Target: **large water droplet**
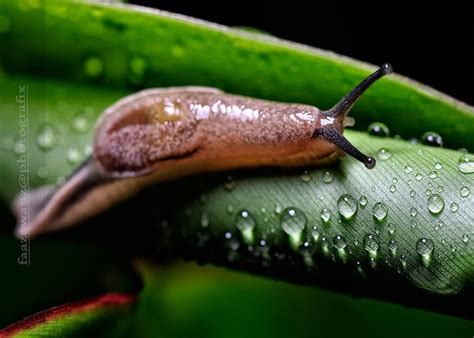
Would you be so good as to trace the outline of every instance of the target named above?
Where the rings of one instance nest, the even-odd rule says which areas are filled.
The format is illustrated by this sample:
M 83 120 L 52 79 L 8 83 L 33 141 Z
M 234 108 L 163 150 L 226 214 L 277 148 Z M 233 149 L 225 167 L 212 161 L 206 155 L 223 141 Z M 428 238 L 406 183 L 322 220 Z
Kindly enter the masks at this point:
M 353 197 L 352 196 L 348 194 L 344 194 L 338 199 L 337 204 L 338 210 L 341 216 L 346 219 L 349 219 L 353 217 L 357 211 L 357 204 Z
M 417 241 L 416 245 L 416 249 L 419 255 L 424 266 L 427 267 L 430 265 L 433 251 L 434 249 L 434 244 L 432 240 L 428 238 L 421 238 Z
M 470 190 L 467 186 L 463 186 L 460 190 L 460 195 L 461 197 L 465 197 L 469 196 L 470 192 Z
M 376 258 L 379 247 L 378 241 L 375 236 L 374 234 L 367 234 L 364 238 L 364 248 L 368 253 L 370 258 L 374 259 Z
M 396 257 L 397 252 L 398 248 L 398 242 L 395 240 L 390 240 L 388 243 L 388 247 L 391 255 L 392 257 Z
M 382 160 L 388 160 L 392 155 L 389 150 L 385 148 L 381 148 L 378 152 L 377 154 L 379 159 Z
M 382 222 L 387 216 L 388 212 L 388 208 L 386 204 L 382 202 L 377 202 L 373 207 L 372 212 L 374 217 L 378 222 Z
M 84 71 L 87 77 L 94 78 L 95 78 L 102 74 L 103 70 L 103 64 L 101 60 L 97 57 L 89 57 L 84 63 Z
M 256 221 L 254 217 L 249 211 L 245 210 L 241 210 L 241 211 L 237 213 L 236 220 L 236 227 L 241 231 L 244 241 L 248 244 L 253 244 L 254 240 L 254 236 L 253 232 L 256 225 Z
M 463 154 L 458 160 L 458 167 L 459 171 L 463 173 L 468 174 L 474 173 L 474 155 L 472 154 Z
M 330 210 L 326 208 L 322 208 L 320 212 L 320 216 L 323 222 L 325 223 L 329 223 L 332 215 Z
M 281 219 L 281 226 L 284 232 L 289 235 L 290 243 L 295 250 L 300 244 L 301 240 L 301 236 L 306 225 L 307 220 L 306 216 L 304 212 L 298 209 L 293 207 L 289 207 L 284 210 Z
M 55 132 L 52 126 L 48 125 L 44 125 L 39 131 L 37 139 L 37 145 L 44 150 L 49 150 L 53 148 L 56 144 L 57 140 Z
M 438 194 L 433 194 L 431 195 L 430 195 L 427 201 L 429 211 L 433 214 L 438 214 L 443 210 L 444 206 L 444 201 L 442 197 Z
M 369 134 L 382 137 L 387 137 L 390 135 L 389 128 L 383 123 L 379 122 L 375 122 L 371 124 L 370 124 L 368 128 L 368 130 Z
M 333 179 L 333 175 L 330 171 L 326 171 L 323 175 L 323 182 L 327 184 L 328 184 L 332 182 L 334 178 Z
M 443 142 L 442 137 L 438 134 L 434 132 L 427 132 L 422 136 L 422 140 L 423 144 L 436 147 L 441 147 L 443 146 Z

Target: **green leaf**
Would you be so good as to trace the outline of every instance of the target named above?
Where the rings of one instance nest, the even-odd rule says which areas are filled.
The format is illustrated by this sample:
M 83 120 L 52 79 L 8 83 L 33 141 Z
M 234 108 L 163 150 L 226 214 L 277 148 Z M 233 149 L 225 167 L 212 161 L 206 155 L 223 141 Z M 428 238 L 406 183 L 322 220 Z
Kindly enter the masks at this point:
M 42 6 L 40 2 L 13 1 L 1 0 L 0 8 L 5 21 L 10 23 L 0 35 L 0 45 L 4 46 L 0 60 L 6 71 L 59 77 L 102 84 L 119 88 L 129 88 L 196 84 L 215 86 L 231 92 L 287 102 L 301 102 L 315 105 L 323 109 L 331 107 L 359 81 L 367 75 L 371 67 L 367 64 L 327 52 L 259 34 L 254 34 L 164 12 L 132 6 L 79 2 L 70 3 L 51 1 Z M 441 134 L 448 148 L 468 147 L 474 120 L 474 110 L 468 106 L 420 84 L 400 76 L 395 75 L 382 81 L 369 91 L 351 113 L 357 120 L 356 129 L 365 130 L 370 122 L 383 121 L 389 126 L 393 135 L 398 134 L 404 137 L 420 137 L 425 132 L 431 130 Z
M 36 314 L 22 320 L 0 331 L 0 336 L 5 337 L 33 337 L 37 336 L 60 337 L 81 337 L 100 334 L 105 337 L 108 331 L 117 326 L 118 320 L 124 320 L 130 311 L 135 300 L 135 296 L 127 294 L 109 294 L 94 298 L 67 304 L 49 309 Z

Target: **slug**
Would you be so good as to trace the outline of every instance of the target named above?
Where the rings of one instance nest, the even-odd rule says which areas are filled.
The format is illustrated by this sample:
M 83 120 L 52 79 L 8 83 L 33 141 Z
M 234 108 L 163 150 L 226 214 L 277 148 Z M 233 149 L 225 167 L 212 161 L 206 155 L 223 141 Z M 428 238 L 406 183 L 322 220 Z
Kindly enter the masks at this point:
M 57 188 L 43 187 L 29 193 L 29 220 L 17 223 L 16 233 L 18 237 L 36 235 L 70 226 L 103 211 L 119 201 L 128 198 L 150 184 L 191 174 L 239 168 L 267 166 L 280 166 L 284 167 L 327 164 L 334 161 L 345 153 L 357 159 L 370 169 L 375 166 L 375 159 L 360 152 L 342 135 L 344 127 L 354 122 L 346 115 L 365 90 L 378 79 L 392 72 L 392 66 L 385 64 L 365 79 L 331 109 L 324 112 L 310 105 L 274 102 L 225 93 L 218 89 L 205 87 L 178 87 L 162 89 L 147 89 L 123 98 L 105 110 L 97 121 L 92 156 L 83 163 Z M 16 207 L 17 217 L 20 212 L 20 203 L 17 197 Z

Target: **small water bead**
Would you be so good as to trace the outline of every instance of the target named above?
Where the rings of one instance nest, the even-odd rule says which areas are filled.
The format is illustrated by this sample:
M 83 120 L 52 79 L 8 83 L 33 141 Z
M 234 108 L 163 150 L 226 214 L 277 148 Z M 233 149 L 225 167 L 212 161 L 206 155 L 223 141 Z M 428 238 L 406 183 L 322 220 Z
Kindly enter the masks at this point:
M 307 170 L 305 170 L 303 174 L 300 177 L 303 182 L 309 182 L 311 180 L 311 176 Z
M 434 244 L 432 240 L 428 238 L 421 238 L 417 241 L 416 245 L 416 249 L 419 255 L 424 266 L 427 267 L 430 265 L 431 261 L 432 254 L 434 249 Z
M 57 140 L 56 134 L 52 126 L 48 125 L 44 125 L 39 131 L 37 139 L 37 144 L 41 149 L 45 150 L 49 150 L 53 148 L 56 144 Z
M 392 183 L 395 184 L 399 183 L 398 182 L 398 178 L 397 177 L 393 177 L 392 179 Z
M 90 57 L 84 62 L 84 66 L 83 66 L 86 76 L 90 78 L 95 78 L 102 74 L 103 70 L 103 62 L 97 57 Z
M 231 175 L 227 176 L 226 181 L 224 184 L 224 188 L 228 191 L 232 191 L 235 187 L 235 182 L 232 177 L 233 176 L 229 176 Z
M 369 134 L 376 136 L 384 137 L 388 137 L 390 134 L 389 129 L 384 123 L 378 122 L 374 122 L 368 126 L 368 130 Z
M 278 203 L 276 203 L 275 208 L 275 212 L 276 214 L 280 214 L 281 213 L 283 209 L 281 205 Z
M 422 136 L 422 140 L 423 144 L 436 147 L 441 147 L 443 146 L 443 142 L 442 137 L 438 134 L 434 132 L 427 132 Z
M 14 152 L 19 155 L 21 155 L 25 153 L 27 149 L 26 143 L 22 141 L 18 141 L 17 143 L 16 141 L 14 148 Z
M 42 179 L 46 178 L 48 174 L 48 170 L 44 167 L 42 166 L 37 169 L 37 173 L 36 173 L 38 177 Z
M 321 249 L 324 256 L 328 257 L 330 254 L 331 253 L 329 247 L 329 242 L 325 236 L 322 236 L 321 239 Z
M 410 214 L 412 217 L 416 217 L 418 213 L 417 209 L 413 207 L 410 209 Z
M 290 235 L 299 234 L 304 230 L 307 220 L 306 216 L 303 211 L 296 208 L 291 207 L 285 209 L 281 218 L 281 224 L 282 228 L 286 233 Z
M 396 257 L 397 252 L 398 248 L 398 243 L 397 241 L 392 239 L 388 242 L 388 246 L 390 253 L 392 257 Z
M 420 173 L 416 173 L 415 178 L 418 182 L 419 181 L 423 178 L 423 175 Z
M 395 193 L 396 191 L 397 190 L 395 185 L 390 185 L 389 190 L 391 193 Z
M 364 248 L 368 253 L 370 258 L 374 258 L 378 255 L 377 254 L 379 247 L 378 241 L 375 236 L 374 234 L 367 234 L 364 238 Z
M 227 207 L 227 212 L 230 214 L 232 214 L 234 210 L 234 208 L 230 203 Z
M 412 137 L 407 140 L 412 144 L 418 144 L 418 139 L 414 137 Z
M 450 244 L 450 251 L 453 253 L 455 253 L 457 249 L 456 245 L 452 244 Z
M 347 247 L 347 243 L 344 237 L 340 235 L 335 235 L 333 239 L 333 244 L 335 248 L 339 250 L 343 250 Z
M 310 231 L 310 233 L 315 243 L 319 242 L 319 241 L 321 234 L 318 227 L 317 226 L 313 226 Z
M 241 210 L 241 211 L 237 213 L 236 220 L 236 226 L 242 233 L 244 241 L 248 244 L 252 244 L 254 240 L 253 235 L 253 231 L 256 225 L 256 221 L 254 217 L 249 211 L 245 210 Z
M 413 197 L 417 196 L 416 195 L 416 192 L 413 190 L 410 191 L 410 196 Z
M 330 171 L 326 171 L 323 175 L 323 179 L 322 177 L 324 183 L 328 184 L 332 182 L 334 178 L 332 173 Z
M 359 204 L 363 207 L 365 207 L 367 205 L 368 201 L 366 197 L 365 196 L 361 196 L 359 199 Z
M 425 192 L 425 195 L 428 196 L 432 195 L 432 191 L 429 189 L 428 188 Z
M 67 161 L 72 164 L 76 164 L 80 162 L 82 158 L 82 155 L 80 151 L 76 148 L 70 148 L 67 153 Z
M 406 270 L 407 266 L 406 256 L 405 255 L 401 255 L 400 258 L 400 264 L 403 270 Z
M 465 197 L 469 196 L 470 192 L 470 190 L 467 186 L 463 186 L 460 190 L 460 196 L 464 198 Z
M 435 169 L 439 170 L 443 168 L 442 164 L 440 162 L 436 162 L 434 166 L 435 168 Z
M 470 238 L 469 238 L 468 234 L 464 234 L 462 238 L 463 243 L 468 244 Z
M 207 227 L 210 223 L 208 214 L 205 212 L 204 211 L 201 215 L 201 226 L 203 227 Z
M 345 195 L 340 196 L 337 202 L 337 205 L 339 213 L 342 217 L 346 219 L 350 219 L 356 214 L 357 210 L 357 204 L 353 197 L 352 196 L 348 194 L 343 194 Z
M 73 119 L 72 124 L 72 126 L 74 130 L 78 132 L 83 133 L 87 131 L 89 126 L 88 123 L 88 121 L 85 115 L 81 114 L 79 114 Z
M 93 148 L 90 144 L 86 144 L 84 147 L 83 152 L 85 156 L 90 156 L 92 154 Z
M 396 228 L 396 227 L 394 223 L 390 223 L 387 225 L 387 229 L 389 233 L 389 234 L 393 236 L 395 232 Z
M 379 222 L 381 222 L 386 219 L 388 212 L 388 208 L 386 204 L 382 202 L 377 202 L 373 207 L 372 212 L 375 219 Z
M 408 174 L 412 172 L 413 170 L 413 169 L 410 165 L 406 165 L 404 168 L 404 172 Z
M 383 160 L 388 160 L 392 155 L 389 150 L 385 148 L 381 148 L 378 152 L 377 154 L 379 159 L 385 161 Z
M 434 194 L 430 195 L 427 201 L 429 211 L 433 214 L 438 214 L 443 210 L 444 206 L 444 199 L 438 194 Z
M 371 192 L 375 192 L 376 190 L 375 186 L 372 186 L 371 188 Z
M 436 190 L 439 194 L 440 193 L 444 192 L 444 188 L 442 186 L 438 186 Z
M 428 176 L 430 179 L 434 179 L 438 177 L 438 175 L 437 171 L 431 171 L 428 175 Z
M 459 206 L 456 202 L 452 202 L 450 206 L 450 211 L 454 213 L 458 211 L 459 210 Z
M 331 219 L 332 215 L 331 211 L 329 209 L 325 208 L 322 208 L 320 212 L 320 216 L 323 222 L 325 223 L 329 223 Z
M 458 160 L 458 164 L 457 164 L 459 171 L 465 174 L 469 174 L 474 173 L 474 155 L 466 153 L 461 156 Z

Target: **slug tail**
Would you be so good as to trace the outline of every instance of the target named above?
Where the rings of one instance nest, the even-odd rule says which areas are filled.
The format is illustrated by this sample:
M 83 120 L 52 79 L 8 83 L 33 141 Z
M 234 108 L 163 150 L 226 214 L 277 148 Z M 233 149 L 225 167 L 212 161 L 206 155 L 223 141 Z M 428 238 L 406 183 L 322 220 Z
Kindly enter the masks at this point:
M 34 237 L 42 233 L 51 231 L 68 225 L 64 223 L 64 216 L 66 215 L 71 204 L 78 200 L 85 191 L 96 185 L 97 177 L 94 165 L 92 160 L 88 159 L 71 174 L 64 184 L 57 187 L 49 186 L 41 187 L 24 195 L 17 196 L 14 202 L 13 210 L 17 218 L 17 226 L 15 230 L 15 235 L 17 238 L 30 237 Z
M 379 79 L 386 75 L 391 74 L 393 70 L 391 64 L 386 63 L 378 69 L 361 82 L 350 92 L 337 103 L 334 107 L 327 111 L 324 111 L 325 114 L 335 117 L 339 120 L 342 126 L 344 120 L 348 113 L 352 108 L 357 101 L 368 88 Z

